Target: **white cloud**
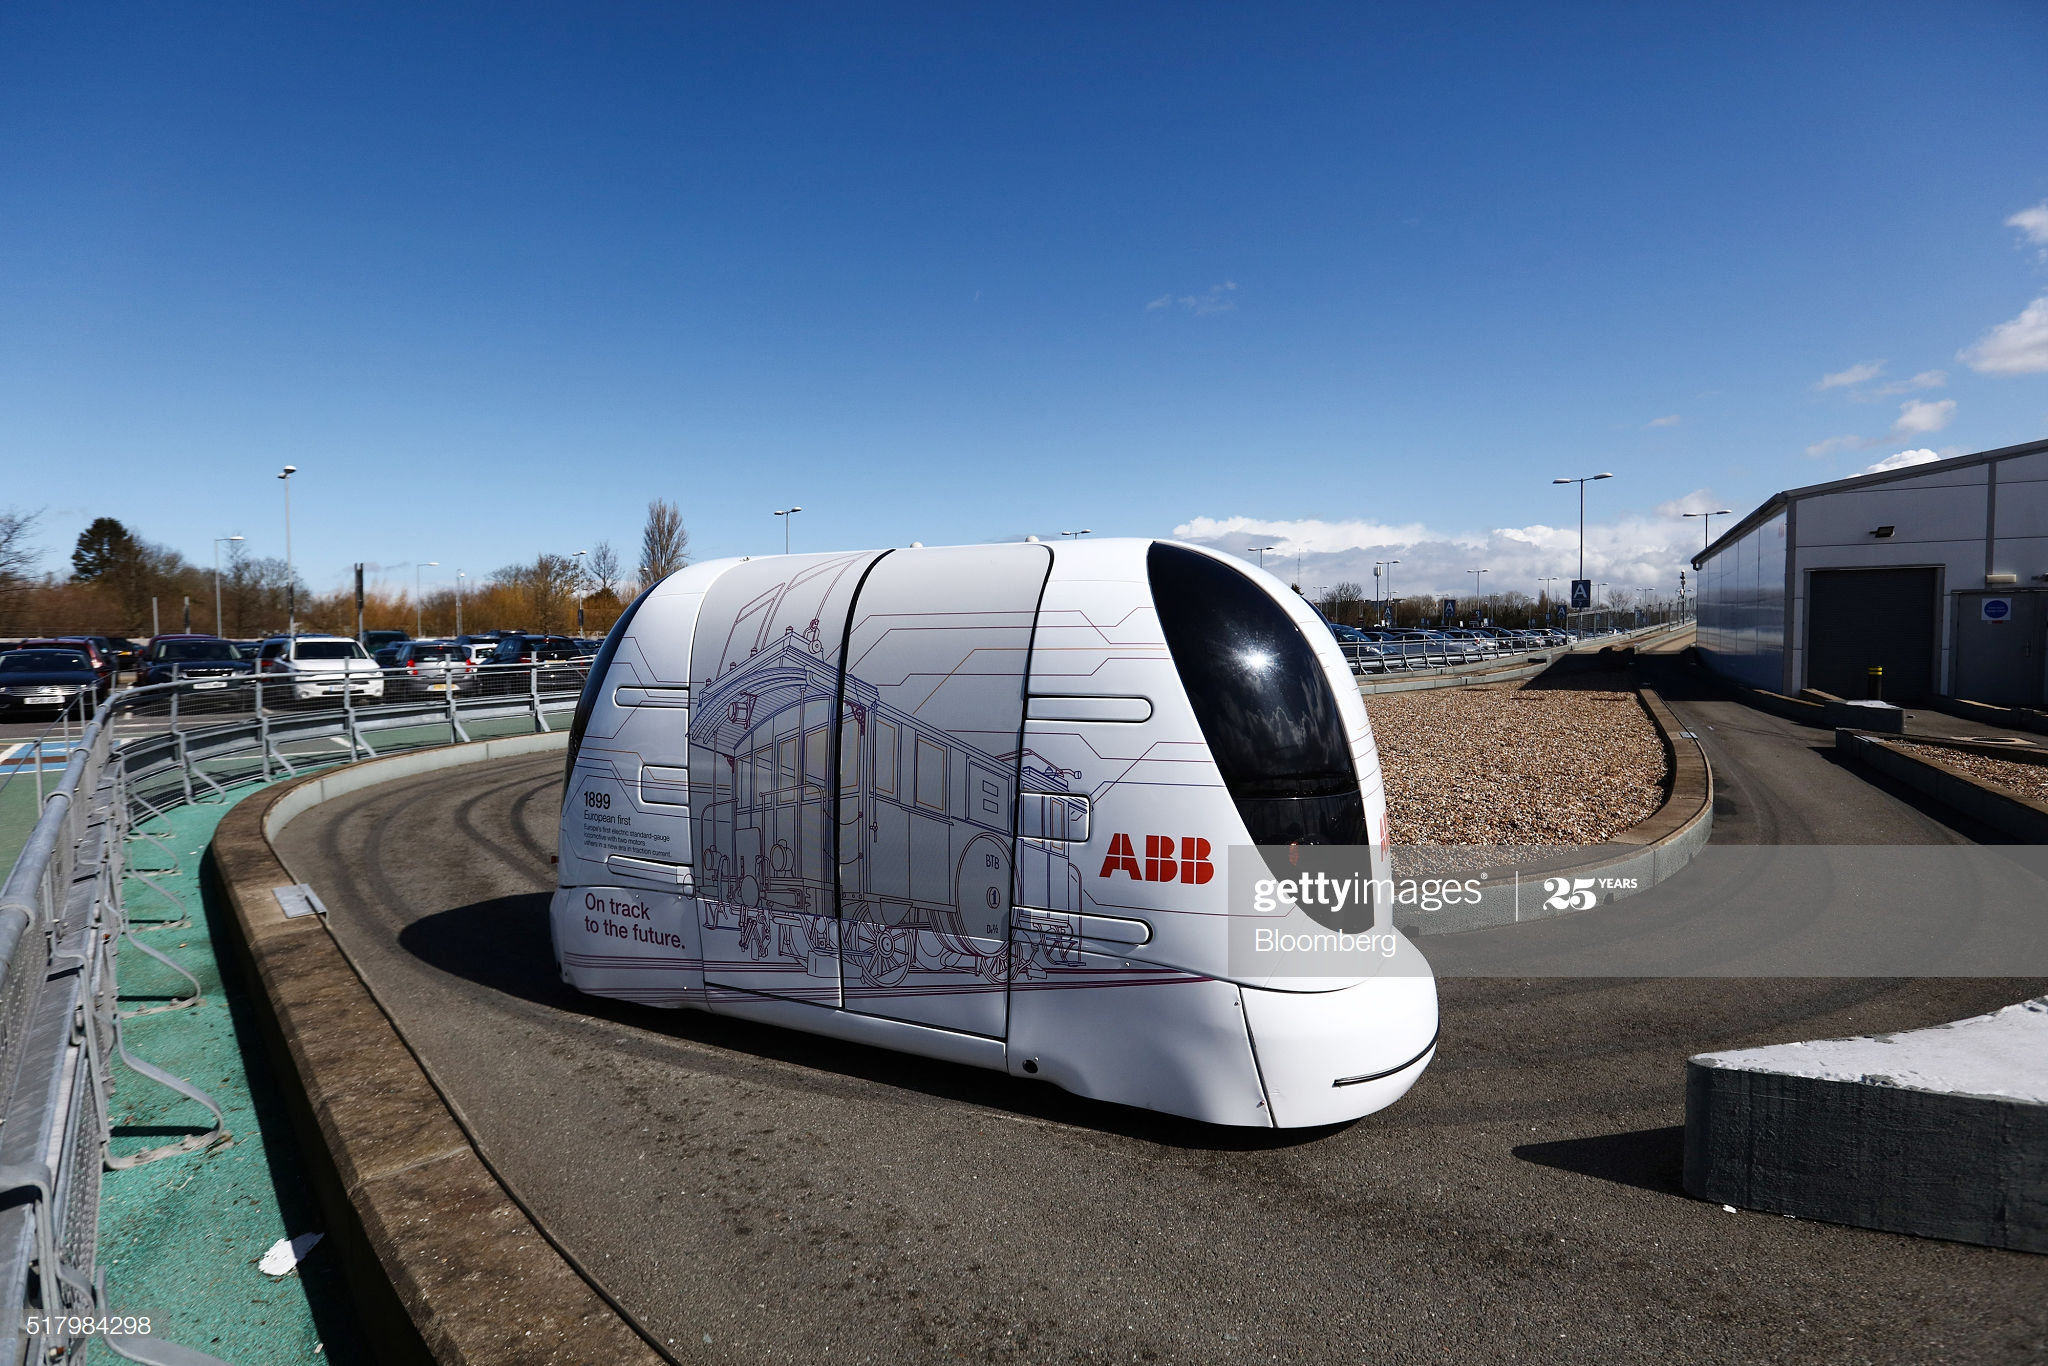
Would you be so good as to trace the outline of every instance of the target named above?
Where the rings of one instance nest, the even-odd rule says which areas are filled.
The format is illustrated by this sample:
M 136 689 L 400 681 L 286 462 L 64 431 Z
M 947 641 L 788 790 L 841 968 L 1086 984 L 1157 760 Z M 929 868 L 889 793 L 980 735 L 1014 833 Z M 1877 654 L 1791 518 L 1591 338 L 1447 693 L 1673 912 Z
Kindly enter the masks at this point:
M 1946 427 L 1953 418 L 1957 404 L 1956 400 L 1946 399 L 1937 401 L 1911 400 L 1901 405 L 1901 415 L 1891 428 L 1890 437 L 1894 439 L 1907 438 L 1939 431 Z
M 1921 448 L 1898 452 L 1866 467 L 1862 472 L 1868 474 L 1881 473 L 1937 461 L 1944 458 L 1932 449 Z
M 1854 434 L 1846 434 L 1826 438 L 1805 448 L 1806 453 L 1809 457 L 1820 458 L 1833 454 L 1838 451 L 1859 448 L 1867 444 L 1862 437 Z
M 1679 425 L 1682 420 L 1681 414 L 1670 414 L 1652 420 L 1645 425 L 1651 428 L 1661 428 Z
M 1197 317 L 1232 311 L 1234 307 L 1233 295 L 1239 286 L 1233 281 L 1227 281 L 1212 286 L 1202 293 L 1177 296 L 1169 294 L 1160 296 L 1146 304 L 1147 311 L 1157 311 L 1177 304 Z
M 1886 362 L 1879 360 L 1854 365 L 1842 371 L 1826 375 L 1814 386 L 1816 390 L 1823 391 L 1834 388 L 1855 386 L 1874 378 L 1882 371 Z
M 1193 518 L 1174 529 L 1173 536 L 1254 560 L 1244 552 L 1256 546 L 1275 546 L 1263 556 L 1268 570 L 1292 582 L 1300 554 L 1300 583 L 1306 592 L 1348 581 L 1372 591 L 1374 561 L 1399 560 L 1390 572 L 1398 595 L 1463 596 L 1470 594 L 1473 568 L 1486 568 L 1486 591 L 1538 592 L 1543 576 L 1574 577 L 1578 571 L 1579 536 L 1574 499 L 1568 522 L 1492 528 L 1481 532 L 1454 532 L 1413 524 L 1393 527 L 1361 520 L 1271 519 L 1238 516 Z M 1675 593 L 1677 574 L 1701 543 L 1697 519 L 1685 520 L 1677 513 L 1725 506 L 1701 489 L 1646 516 L 1631 514 L 1612 522 L 1588 522 L 1585 531 L 1586 576 L 1617 586 Z
M 1709 489 L 1697 489 L 1679 498 L 1656 505 L 1654 512 L 1658 517 L 1681 517 L 1688 513 L 1715 511 L 1723 505 Z
M 1872 391 L 1875 395 L 1893 395 L 1917 390 L 1934 389 L 1945 386 L 1948 379 L 1947 372 L 1940 370 L 1921 371 L 1908 379 L 1895 380 Z
M 1995 327 L 1973 346 L 1958 354 L 1959 359 L 1981 373 L 2005 376 L 2048 372 L 2048 294 L 2031 302 L 2017 318 Z
M 1205 543 L 1232 544 L 1236 549 L 1262 543 L 1276 547 L 1275 554 L 1291 556 L 1297 553 L 1334 553 L 1371 547 L 1398 549 L 1433 535 L 1420 523 L 1398 526 L 1358 520 L 1326 521 L 1319 519 L 1259 519 L 1239 516 L 1221 519 L 1197 517 L 1174 528 L 1175 537 Z
M 2048 248 L 2048 200 L 2038 205 L 2015 214 L 2005 221 L 2005 226 L 2018 228 L 2030 243 Z

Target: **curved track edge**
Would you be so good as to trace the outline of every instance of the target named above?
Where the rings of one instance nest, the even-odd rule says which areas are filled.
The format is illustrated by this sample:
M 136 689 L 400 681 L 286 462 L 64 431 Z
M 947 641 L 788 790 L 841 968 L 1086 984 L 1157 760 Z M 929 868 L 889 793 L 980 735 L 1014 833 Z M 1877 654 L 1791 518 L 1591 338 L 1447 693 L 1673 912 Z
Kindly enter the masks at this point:
M 651 1363 L 670 1360 L 549 1238 L 499 1178 L 319 915 L 285 919 L 273 889 L 296 882 L 270 840 L 295 814 L 345 792 L 438 769 L 562 748 L 567 736 L 559 732 L 457 745 L 354 764 L 280 785 L 244 800 L 222 821 L 209 849 L 208 862 L 229 907 L 234 950 L 250 983 L 267 1050 L 283 1081 L 294 1126 L 368 1333 L 383 1361 L 452 1363 Z

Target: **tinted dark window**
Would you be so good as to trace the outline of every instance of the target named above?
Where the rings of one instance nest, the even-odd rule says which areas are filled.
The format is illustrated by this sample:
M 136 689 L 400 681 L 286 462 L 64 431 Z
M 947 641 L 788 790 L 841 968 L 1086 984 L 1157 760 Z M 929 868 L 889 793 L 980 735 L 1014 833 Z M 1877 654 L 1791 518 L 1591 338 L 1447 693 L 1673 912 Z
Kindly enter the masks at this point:
M 1337 702 L 1315 652 L 1285 610 L 1263 588 L 1225 562 L 1182 547 L 1155 542 L 1148 554 L 1148 576 L 1165 639 L 1208 745 L 1253 840 L 1259 844 L 1368 843 L 1363 802 Z
M 573 716 L 569 734 L 564 799 L 566 803 L 579 749 L 592 712 L 604 686 L 604 681 L 622 640 L 637 612 L 654 588 L 650 587 L 632 602 L 616 621 L 592 660 Z

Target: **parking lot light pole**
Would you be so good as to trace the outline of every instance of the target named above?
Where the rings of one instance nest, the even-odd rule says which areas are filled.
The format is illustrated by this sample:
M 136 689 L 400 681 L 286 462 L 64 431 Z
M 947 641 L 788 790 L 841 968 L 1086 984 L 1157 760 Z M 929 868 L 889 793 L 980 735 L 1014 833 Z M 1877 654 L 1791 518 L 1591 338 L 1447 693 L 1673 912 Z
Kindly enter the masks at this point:
M 576 620 L 577 634 L 580 639 L 584 633 L 584 613 L 583 568 L 580 561 L 588 552 L 580 549 L 573 553 L 572 559 L 576 561 L 576 577 L 575 584 L 577 599 Z
M 790 519 L 804 509 L 794 505 L 786 509 L 776 510 L 774 515 L 784 519 L 785 535 L 785 554 L 790 553 Z
M 1716 515 L 1730 515 L 1731 509 L 1724 509 L 1696 512 L 1686 512 L 1681 515 L 1687 518 L 1698 517 L 1703 519 L 1703 552 L 1711 543 L 1711 518 Z
M 220 583 L 220 545 L 225 542 L 242 542 L 244 537 L 237 535 L 214 539 L 214 580 L 216 616 L 215 631 L 216 636 L 222 636 L 222 603 Z
M 287 464 L 278 477 L 284 484 L 284 516 L 287 571 L 287 598 L 288 618 L 286 635 L 288 639 L 295 636 L 295 574 L 292 549 L 289 486 L 290 477 L 298 471 L 295 466 Z
M 1611 472 L 1603 472 L 1595 475 L 1575 478 L 1555 478 L 1553 484 L 1578 484 L 1580 497 L 1579 536 L 1579 579 L 1585 579 L 1584 564 L 1585 484 L 1592 481 L 1603 480 L 1614 477 Z
M 1393 604 L 1394 599 L 1391 586 L 1392 566 L 1402 562 L 1397 559 L 1391 559 L 1385 562 L 1387 568 L 1386 577 L 1386 599 L 1384 604 L 1383 621 L 1390 625 L 1395 624 L 1392 619 L 1394 613 Z
M 416 566 L 416 589 L 415 593 L 416 621 L 415 639 L 423 635 L 423 602 L 421 586 L 421 572 L 424 567 L 439 567 L 439 562 L 418 562 Z
M 455 612 L 455 634 L 459 637 L 462 633 L 462 595 L 463 581 L 466 576 L 464 571 L 458 570 L 456 581 Z
M 1483 568 L 1469 571 L 1473 573 L 1475 578 L 1475 591 L 1474 595 L 1475 611 L 1484 611 L 1480 606 L 1481 600 L 1480 576 L 1489 571 Z
M 1277 548 L 1274 546 L 1269 545 L 1267 546 L 1247 548 L 1247 553 L 1255 553 L 1258 557 L 1257 563 L 1262 570 L 1263 568 L 1263 554 Z

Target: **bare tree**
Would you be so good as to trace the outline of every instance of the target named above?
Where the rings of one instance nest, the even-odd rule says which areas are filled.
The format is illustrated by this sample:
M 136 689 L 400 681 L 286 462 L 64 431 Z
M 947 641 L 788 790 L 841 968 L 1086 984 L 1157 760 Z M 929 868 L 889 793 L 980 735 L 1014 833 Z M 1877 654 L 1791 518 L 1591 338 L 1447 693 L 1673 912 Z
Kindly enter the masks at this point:
M 527 615 L 527 628 L 543 634 L 559 633 L 572 625 L 576 597 L 582 583 L 582 574 L 576 559 L 572 556 L 543 552 L 533 562 L 506 566 L 490 575 L 492 583 L 517 590 Z
M 650 587 L 687 563 L 688 534 L 676 505 L 657 497 L 649 503 L 637 575 L 641 589 Z
M 588 574 L 597 586 L 592 596 L 615 597 L 621 570 L 617 554 L 607 541 L 598 541 L 588 557 Z
M 1327 591 L 1322 603 L 1323 614 L 1330 620 L 1341 624 L 1358 625 L 1363 619 L 1365 602 L 1363 588 L 1358 582 L 1346 581 L 1339 583 Z
M 27 540 L 40 516 L 40 512 L 22 513 L 9 509 L 0 513 L 0 629 L 12 631 L 14 618 L 33 582 L 30 575 L 39 556 Z

